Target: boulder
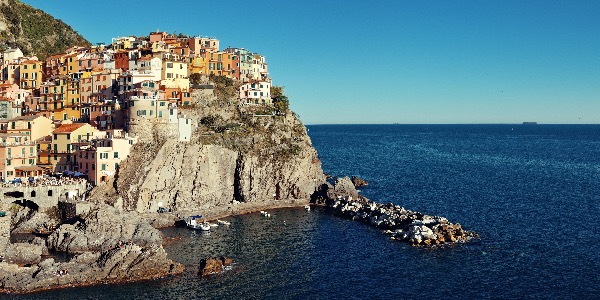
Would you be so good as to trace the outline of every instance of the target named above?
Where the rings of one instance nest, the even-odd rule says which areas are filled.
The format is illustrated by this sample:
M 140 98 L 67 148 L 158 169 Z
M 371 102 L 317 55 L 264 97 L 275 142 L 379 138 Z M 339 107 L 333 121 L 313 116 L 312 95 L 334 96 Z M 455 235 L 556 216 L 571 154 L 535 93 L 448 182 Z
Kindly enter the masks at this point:
M 6 248 L 4 260 L 11 263 L 25 265 L 32 264 L 36 264 L 40 262 L 43 249 L 40 245 L 36 245 L 24 243 L 15 243 L 11 244 Z
M 353 184 L 356 188 L 368 185 L 368 182 L 356 176 L 353 176 L 352 175 L 351 180 Z
M 161 233 L 150 225 L 147 221 L 143 219 L 135 212 L 124 212 L 105 204 L 101 204 L 90 211 L 74 224 L 63 224 L 48 237 L 47 244 L 49 249 L 56 251 L 61 251 L 75 253 L 79 253 L 87 251 L 101 251 L 116 247 L 121 243 L 132 243 L 142 246 L 161 245 L 162 241 Z
M 354 185 L 349 177 L 344 177 L 342 178 L 338 178 L 335 183 L 332 189 L 327 190 L 327 197 L 330 199 L 335 199 L 339 197 L 351 199 L 358 199 L 358 193 Z
M 220 273 L 224 267 L 231 265 L 234 261 L 230 257 L 222 256 L 218 258 L 207 258 L 202 260 L 200 264 L 198 275 L 203 276 L 207 276 L 213 274 Z

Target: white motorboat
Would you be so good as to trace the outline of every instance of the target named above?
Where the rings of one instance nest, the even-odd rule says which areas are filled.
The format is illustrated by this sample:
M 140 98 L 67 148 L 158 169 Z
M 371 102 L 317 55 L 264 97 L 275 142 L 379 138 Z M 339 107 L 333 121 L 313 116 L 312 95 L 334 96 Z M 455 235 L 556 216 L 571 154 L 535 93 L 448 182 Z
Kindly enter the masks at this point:
M 222 220 L 217 220 L 217 223 L 223 225 L 230 225 L 232 224 L 228 221 Z
M 186 223 L 187 223 L 187 227 L 192 229 L 205 231 L 209 231 L 211 227 L 209 223 L 205 222 L 198 222 L 198 220 L 203 216 L 191 216 Z

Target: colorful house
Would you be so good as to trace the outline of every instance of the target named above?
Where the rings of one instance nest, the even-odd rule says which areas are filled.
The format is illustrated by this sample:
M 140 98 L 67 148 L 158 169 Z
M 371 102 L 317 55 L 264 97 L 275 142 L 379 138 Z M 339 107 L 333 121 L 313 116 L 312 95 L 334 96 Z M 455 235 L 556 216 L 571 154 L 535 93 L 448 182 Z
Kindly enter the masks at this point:
M 242 104 L 251 105 L 268 105 L 272 104 L 272 101 L 270 93 L 271 83 L 267 81 L 251 81 L 240 86 L 239 94 Z
M 92 127 L 90 124 L 84 123 L 75 123 L 71 124 L 64 124 L 56 128 L 53 132 L 51 148 L 51 154 L 50 161 L 55 171 L 61 171 L 69 170 L 74 171 L 74 168 L 77 164 L 76 158 L 74 154 L 80 144 L 97 137 L 101 137 L 105 134 Z
M 93 139 L 88 146 L 83 146 L 75 152 L 78 163 L 78 171 L 88 174 L 88 180 L 96 184 L 107 181 L 115 175 L 122 160 L 128 157 L 132 146 L 138 140 L 121 133 L 110 138 Z
M 20 75 L 19 86 L 24 89 L 32 90 L 40 87 L 42 82 L 43 76 L 43 62 L 36 60 L 26 60 L 19 63 Z
M 36 143 L 31 138 L 31 137 L 23 133 L 0 133 L 0 177 L 4 180 L 10 180 L 16 177 L 23 177 L 32 175 L 37 176 L 41 174 L 41 169 L 36 167 L 37 157 Z

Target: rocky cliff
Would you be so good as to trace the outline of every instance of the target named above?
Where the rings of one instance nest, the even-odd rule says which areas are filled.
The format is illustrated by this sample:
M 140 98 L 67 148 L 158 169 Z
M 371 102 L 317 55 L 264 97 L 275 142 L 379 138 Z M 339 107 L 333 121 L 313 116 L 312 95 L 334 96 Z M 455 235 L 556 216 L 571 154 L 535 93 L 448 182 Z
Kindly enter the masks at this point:
M 68 48 L 74 46 L 87 46 L 91 44 L 68 25 L 40 10 L 34 8 L 17 0 L 0 0 L 0 49 L 12 47 L 19 47 L 25 54 L 37 55 L 39 59 L 44 59 L 50 55 L 63 52 Z
M 193 108 L 181 109 L 180 114 L 192 119 L 194 131 L 190 142 L 178 142 L 176 128 L 167 124 L 148 121 L 138 121 L 132 125 L 130 133 L 138 136 L 140 140 L 134 147 L 131 154 L 120 167 L 117 178 L 110 184 L 100 186 L 94 190 L 92 199 L 109 202 L 125 209 L 141 212 L 156 212 L 160 206 L 176 211 L 198 211 L 241 203 L 255 203 L 294 199 L 308 201 L 316 189 L 325 181 L 320 162 L 303 125 L 291 111 L 280 112 L 267 108 L 238 107 L 237 101 L 231 102 L 216 94 L 196 94 L 199 104 Z
M 168 258 L 161 244 L 162 240 L 160 232 L 152 227 L 134 212 L 121 212 L 113 207 L 101 204 L 78 218 L 71 224 L 63 224 L 50 235 L 46 241 L 38 237 L 30 243 L 19 243 L 9 244 L 4 252 L 4 257 L 0 264 L 0 292 L 20 293 L 69 286 L 98 284 L 104 282 L 119 282 L 155 278 L 183 272 L 184 267 Z M 73 256 L 70 260 L 58 262 L 53 258 L 45 258 L 41 255 L 56 252 L 65 252 Z

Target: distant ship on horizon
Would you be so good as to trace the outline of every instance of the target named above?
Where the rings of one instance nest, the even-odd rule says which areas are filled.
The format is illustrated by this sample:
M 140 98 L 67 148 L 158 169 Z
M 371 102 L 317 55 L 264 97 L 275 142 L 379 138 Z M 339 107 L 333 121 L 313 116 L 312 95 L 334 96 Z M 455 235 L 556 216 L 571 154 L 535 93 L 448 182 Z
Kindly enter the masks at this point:
M 523 125 L 536 125 L 539 123 L 535 122 L 523 122 Z

